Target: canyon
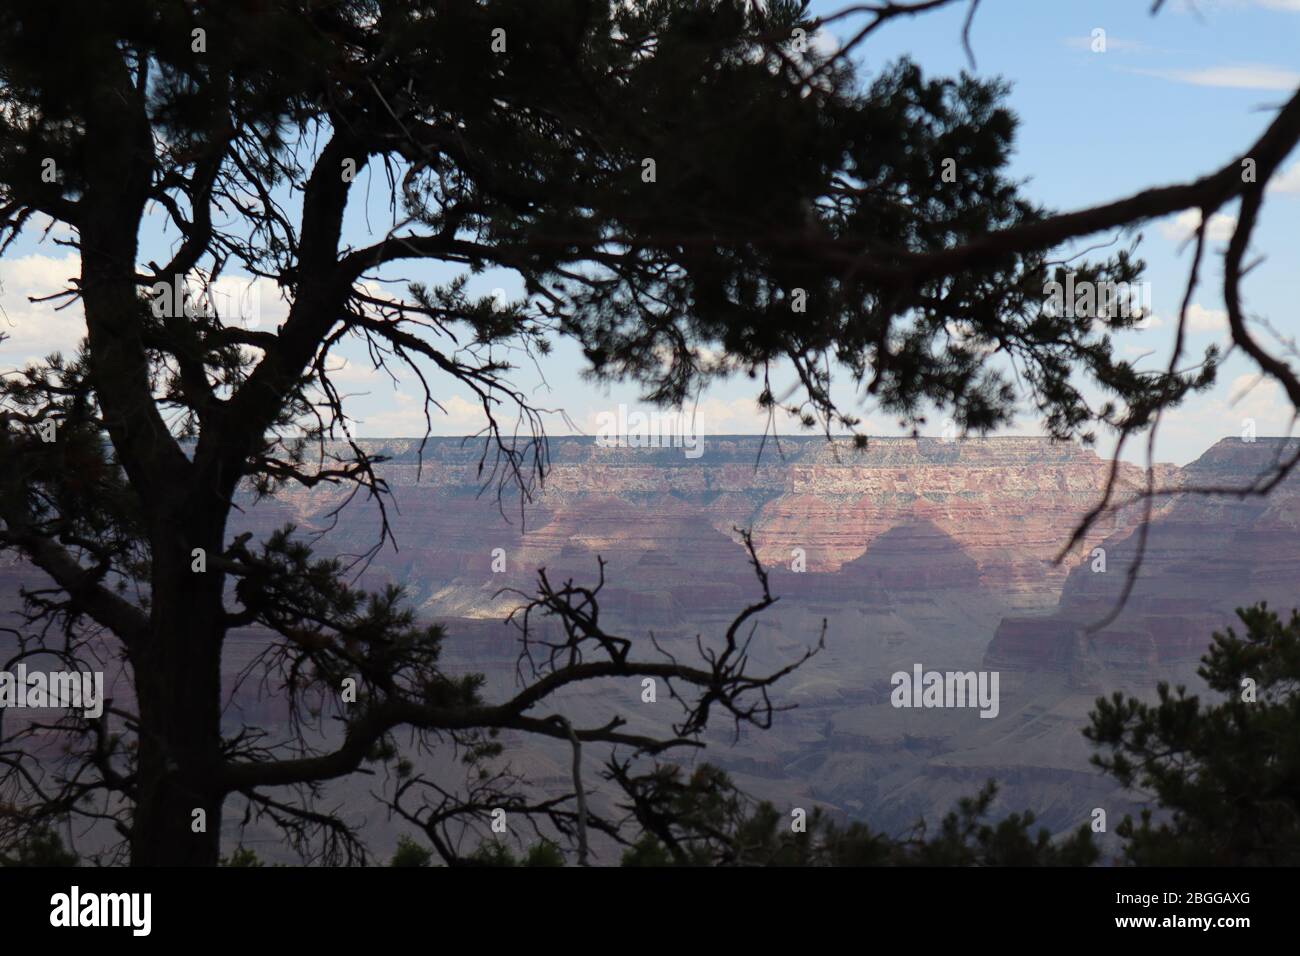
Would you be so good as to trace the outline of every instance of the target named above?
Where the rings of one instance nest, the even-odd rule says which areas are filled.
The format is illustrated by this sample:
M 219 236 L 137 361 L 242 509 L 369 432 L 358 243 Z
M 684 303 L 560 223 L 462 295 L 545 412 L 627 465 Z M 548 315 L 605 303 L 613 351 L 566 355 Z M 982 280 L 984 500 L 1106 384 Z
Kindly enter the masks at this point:
M 382 545 L 359 572 L 362 585 L 400 584 L 422 617 L 445 626 L 443 665 L 450 673 L 483 673 L 489 701 L 518 689 L 519 631 L 505 619 L 534 589 L 540 568 L 550 580 L 594 586 L 603 571 L 600 614 L 607 627 L 632 641 L 636 656 L 667 652 L 687 659 L 718 639 L 734 616 L 761 594 L 740 533 L 748 528 L 778 602 L 756 618 L 752 670 L 782 667 L 825 635 L 825 647 L 774 689 L 782 710 L 766 732 L 718 721 L 703 752 L 671 759 L 718 762 L 746 791 L 784 807 L 815 806 L 903 833 L 921 817 L 934 821 L 990 777 L 1001 785 L 994 813 L 1031 809 L 1054 833 L 1076 828 L 1099 806 L 1114 820 L 1138 806 L 1090 766 L 1082 730 L 1095 697 L 1118 690 L 1149 696 L 1161 680 L 1197 685 L 1196 664 L 1215 631 L 1234 623 L 1234 608 L 1262 600 L 1289 610 L 1300 578 L 1300 481 L 1287 479 L 1268 496 L 1205 495 L 1185 488 L 1246 486 L 1289 446 L 1280 440 L 1223 439 L 1188 466 L 1156 465 L 1152 521 L 1135 586 L 1116 615 L 1128 569 L 1136 561 L 1142 506 L 1134 502 L 1110 512 L 1070 550 L 1062 551 L 1079 519 L 1101 500 L 1112 464 L 1079 445 L 1040 438 L 871 439 L 866 449 L 822 437 L 707 436 L 702 449 L 609 446 L 589 438 L 553 437 L 545 482 L 526 500 L 512 487 L 498 488 L 478 469 L 483 445 L 473 439 L 361 440 L 392 492 L 387 514 L 394 540 L 380 543 L 377 504 L 335 487 L 291 488 L 242 511 L 231 530 L 263 537 L 288 522 L 317 538 L 317 552 L 348 557 Z M 920 665 L 942 672 L 998 672 L 1000 700 L 995 719 L 982 719 L 979 710 L 891 706 L 891 675 Z M 584 686 L 551 705 L 579 725 L 623 717 L 628 731 L 663 734 L 680 712 L 666 694 L 646 704 L 639 680 Z M 229 727 L 285 720 L 276 696 L 237 682 L 237 675 L 266 646 L 263 634 L 234 632 L 225 656 Z M 570 788 L 568 747 L 507 733 L 503 759 L 542 793 Z M 18 587 L 40 578 L 11 557 L 0 556 L 0 599 L 14 605 Z M 1116 474 L 1116 501 L 1127 501 L 1146 484 L 1144 469 L 1121 463 Z M 399 828 L 359 809 L 377 846 L 391 844 Z M 338 799 L 362 802 L 369 783 L 343 783 Z

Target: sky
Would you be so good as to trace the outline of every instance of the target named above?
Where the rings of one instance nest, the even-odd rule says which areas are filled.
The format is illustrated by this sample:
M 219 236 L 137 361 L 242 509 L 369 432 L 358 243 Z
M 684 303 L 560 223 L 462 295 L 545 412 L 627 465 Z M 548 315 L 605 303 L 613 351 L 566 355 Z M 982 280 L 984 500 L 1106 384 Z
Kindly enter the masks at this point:
M 1300 0 L 1171 0 L 1153 17 L 1148 0 L 982 0 L 970 31 L 977 76 L 1001 76 L 1013 85 L 1008 104 L 1021 120 L 1009 174 L 1022 182 L 1029 200 L 1063 212 L 1109 201 L 1149 187 L 1187 181 L 1216 170 L 1243 152 L 1300 83 Z M 79 271 L 75 252 L 54 243 L 66 233 L 30 229 L 0 260 L 0 327 L 10 338 L 0 345 L 0 371 L 7 371 L 58 349 L 69 349 L 85 332 L 79 305 L 62 310 L 27 300 L 60 290 Z M 1293 410 L 1276 384 L 1261 380 L 1249 358 L 1231 355 L 1212 390 L 1165 416 L 1155 459 L 1182 464 L 1195 459 L 1219 438 L 1240 435 L 1248 418 L 1260 436 L 1288 434 Z M 1284 337 L 1300 334 L 1300 162 L 1299 151 L 1290 156 L 1266 203 L 1251 252 L 1264 258 L 1245 282 L 1245 308 Z M 513 379 L 546 414 L 547 434 L 595 434 L 612 416 L 648 409 L 633 386 L 599 386 L 584 378 L 585 362 L 574 344 L 561 342 L 540 368 L 524 355 Z M 1145 224 L 1137 254 L 1146 261 L 1153 320 L 1116 344 L 1146 368 L 1164 367 L 1190 263 L 1194 213 Z M 413 380 L 392 381 L 373 371 L 361 350 L 347 347 L 333 360 L 360 438 L 420 436 L 425 431 L 421 394 Z M 962 5 L 886 25 L 855 52 L 865 78 L 905 54 L 931 74 L 953 75 L 970 68 L 960 37 L 967 6 Z M 755 403 L 755 382 L 743 377 L 709 387 L 688 409 L 695 431 L 704 435 L 761 433 L 768 422 Z M 1228 339 L 1222 297 L 1222 252 L 1234 221 L 1232 207 L 1210 223 L 1210 252 L 1190 315 L 1190 354 Z M 369 183 L 361 173 L 349 208 L 344 240 L 356 246 L 370 243 L 389 223 L 381 177 Z M 482 426 L 481 412 L 468 393 L 434 377 L 435 392 L 445 411 L 434 413 L 434 435 L 471 435 Z M 890 416 L 857 404 L 850 387 L 835 393 L 861 414 L 868 435 L 902 434 Z M 288 309 L 270 284 L 258 290 L 261 328 L 274 328 Z M 444 282 L 452 273 L 433 265 L 405 263 L 384 278 Z M 142 260 L 162 259 L 177 237 L 154 229 L 142 239 Z M 509 276 L 489 272 L 472 279 L 472 292 L 517 291 Z M 862 20 L 849 19 L 816 40 L 831 46 L 854 32 Z M 1037 434 L 1042 429 L 1027 415 L 1004 434 Z M 846 0 L 816 1 L 812 13 L 828 14 L 846 5 Z M 777 420 L 779 434 L 800 434 L 793 422 Z M 1097 451 L 1109 455 L 1114 441 L 1103 433 Z M 1094 51 L 1098 30 L 1105 30 L 1105 52 Z M 1075 249 L 1113 237 L 1093 236 Z

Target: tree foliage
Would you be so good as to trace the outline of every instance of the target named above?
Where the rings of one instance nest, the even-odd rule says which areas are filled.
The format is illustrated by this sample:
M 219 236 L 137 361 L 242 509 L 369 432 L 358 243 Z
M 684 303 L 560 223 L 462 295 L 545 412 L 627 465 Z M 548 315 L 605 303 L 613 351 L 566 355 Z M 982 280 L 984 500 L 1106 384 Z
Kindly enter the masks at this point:
M 1119 693 L 1098 700 L 1085 735 L 1101 750 L 1092 761 L 1126 787 L 1135 787 L 1157 806 L 1143 810 L 1137 822 L 1127 816 L 1117 828 L 1128 860 L 1139 865 L 1294 865 L 1300 861 L 1300 612 L 1293 611 L 1288 621 L 1262 604 L 1237 611 L 1245 630 L 1240 636 L 1232 626 L 1216 634 L 1198 672 L 1219 700 L 1206 703 L 1180 686 L 1160 685 L 1157 702 L 1150 703 Z
M 77 865 L 78 859 L 75 853 L 67 849 L 58 831 L 48 826 L 30 831 L 26 837 L 13 846 L 5 848 L 5 852 L 0 853 L 0 867 L 69 867 Z
M 990 780 L 976 796 L 965 798 L 932 829 L 922 819 L 904 836 L 888 835 L 863 822 L 838 823 L 823 810 L 780 812 L 770 801 L 755 802 L 737 790 L 725 772 L 706 763 L 687 776 L 676 767 L 661 768 L 628 791 L 634 795 L 633 811 L 645 834 L 621 856 L 624 866 L 712 865 L 739 866 L 1082 866 L 1094 863 L 1099 855 L 1087 825 L 1057 840 L 1043 827 L 1035 831 L 1033 812 L 1013 813 L 994 823 L 989 818 L 998 787 Z

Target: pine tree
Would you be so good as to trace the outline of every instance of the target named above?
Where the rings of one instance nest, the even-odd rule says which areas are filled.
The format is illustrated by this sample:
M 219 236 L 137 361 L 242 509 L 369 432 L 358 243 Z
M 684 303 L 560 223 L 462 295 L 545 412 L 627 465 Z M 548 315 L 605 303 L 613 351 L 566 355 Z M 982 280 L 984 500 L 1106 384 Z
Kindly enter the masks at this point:
M 1136 822 L 1128 815 L 1117 828 L 1128 860 L 1139 865 L 1274 865 L 1300 864 L 1300 612 L 1293 611 L 1288 621 L 1263 604 L 1237 610 L 1245 631 L 1240 637 L 1232 626 L 1216 634 L 1198 672 L 1218 699 L 1206 703 L 1182 687 L 1161 683 L 1155 704 L 1119 693 L 1098 700 L 1085 735 L 1102 750 L 1092 761 L 1126 787 L 1136 788 L 1157 806 L 1143 810 Z

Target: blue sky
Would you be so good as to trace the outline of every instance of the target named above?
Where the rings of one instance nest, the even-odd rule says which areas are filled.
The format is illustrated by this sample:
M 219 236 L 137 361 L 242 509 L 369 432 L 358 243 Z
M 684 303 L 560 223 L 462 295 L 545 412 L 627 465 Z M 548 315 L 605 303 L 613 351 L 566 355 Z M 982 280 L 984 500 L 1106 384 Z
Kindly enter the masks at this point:
M 1107 201 L 1150 186 L 1185 181 L 1219 168 L 1245 149 L 1270 121 L 1269 109 L 1283 103 L 1300 86 L 1300 0 L 1169 0 L 1161 14 L 1151 17 L 1147 0 L 982 0 L 970 34 L 980 76 L 1001 75 L 1013 84 L 1010 105 L 1021 120 L 1011 173 L 1024 181 L 1030 199 L 1061 211 Z M 32 231 L 0 261 L 0 324 L 12 340 L 0 346 L 0 370 L 68 345 L 82 333 L 81 317 L 76 308 L 57 313 L 26 301 L 28 295 L 50 294 L 78 270 L 75 257 Z M 1254 418 L 1260 435 L 1284 434 L 1290 426 L 1291 407 L 1272 383 L 1256 384 L 1255 368 L 1246 358 L 1231 356 L 1213 392 L 1168 416 L 1158 448 L 1159 460 L 1193 460 L 1219 437 L 1240 434 L 1243 418 Z M 1252 251 L 1266 258 L 1245 283 L 1247 314 L 1263 316 L 1284 336 L 1300 333 L 1300 152 L 1289 157 L 1280 186 L 1269 196 Z M 561 343 L 540 372 L 524 356 L 516 379 L 541 407 L 565 410 L 546 419 L 550 434 L 595 433 L 600 414 L 639 401 L 635 387 L 602 388 L 583 381 L 583 360 L 575 347 Z M 1120 345 L 1152 367 L 1165 364 L 1192 251 L 1185 243 L 1188 219 L 1153 222 L 1145 225 L 1139 253 L 1146 261 L 1155 320 L 1151 329 L 1129 334 Z M 969 67 L 961 44 L 966 5 L 889 24 L 856 51 L 868 74 L 905 53 L 931 73 L 953 74 Z M 339 377 L 350 394 L 359 436 L 397 436 L 423 433 L 423 415 L 413 381 L 395 387 L 373 373 L 359 350 L 341 352 Z M 708 435 L 761 431 L 764 420 L 754 404 L 755 386 L 748 378 L 719 384 L 699 397 L 696 424 Z M 1193 313 L 1191 348 L 1226 339 L 1221 290 L 1221 257 L 1207 261 Z M 467 394 L 442 381 L 439 393 L 448 414 L 434 417 L 435 434 L 471 434 L 481 421 Z M 346 239 L 356 245 L 372 242 L 368 225 L 381 232 L 388 224 L 380 178 L 369 189 L 369 202 L 353 200 Z M 384 275 L 429 281 L 445 280 L 450 273 L 422 264 L 405 263 Z M 890 417 L 862 408 L 867 432 L 884 435 L 899 433 Z M 156 233 L 146 237 L 144 257 L 161 259 L 176 236 Z M 516 290 L 505 275 L 476 276 L 472 288 Z M 286 306 L 262 295 L 263 327 L 272 326 Z M 1212 251 L 1222 250 L 1231 220 L 1211 224 Z M 1107 33 L 1105 53 L 1092 52 L 1093 30 Z M 813 4 L 814 14 L 840 9 L 839 1 Z M 862 21 L 838 23 L 833 31 L 845 37 Z M 1015 433 L 1038 431 L 1031 417 L 1018 422 Z M 778 423 L 782 434 L 798 433 L 791 424 Z M 353 195 L 366 193 L 364 172 Z

